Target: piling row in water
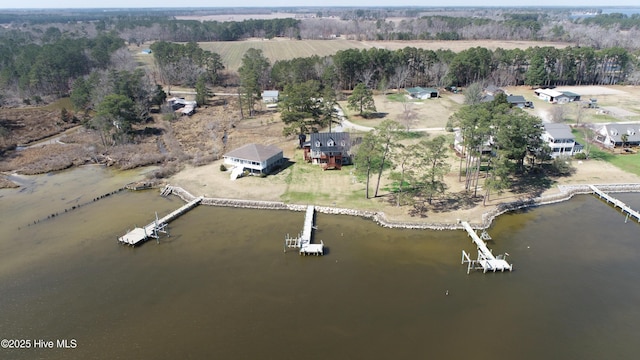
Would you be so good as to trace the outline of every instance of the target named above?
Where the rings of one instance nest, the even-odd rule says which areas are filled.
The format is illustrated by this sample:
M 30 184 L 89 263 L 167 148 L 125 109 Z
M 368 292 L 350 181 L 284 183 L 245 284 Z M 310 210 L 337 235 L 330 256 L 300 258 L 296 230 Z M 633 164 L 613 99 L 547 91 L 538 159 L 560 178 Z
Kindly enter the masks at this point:
M 118 193 L 126 189 L 126 187 L 123 187 L 108 193 L 104 194 L 92 199 L 93 200 L 87 202 L 75 205 L 69 208 L 64 209 L 63 211 L 59 212 L 52 213 L 45 218 L 35 220 L 31 223 L 27 224 L 27 226 L 34 225 L 47 220 L 51 219 L 60 215 L 77 209 L 81 207 L 100 200 L 110 196 Z

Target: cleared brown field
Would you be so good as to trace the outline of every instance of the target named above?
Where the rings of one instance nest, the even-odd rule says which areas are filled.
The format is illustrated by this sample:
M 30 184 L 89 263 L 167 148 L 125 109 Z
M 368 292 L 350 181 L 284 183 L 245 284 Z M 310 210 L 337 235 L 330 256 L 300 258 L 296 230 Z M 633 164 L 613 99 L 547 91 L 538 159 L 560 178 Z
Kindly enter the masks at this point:
M 250 39 L 250 40 L 230 42 L 205 42 L 199 43 L 200 47 L 220 54 L 226 68 L 235 71 L 240 67 L 242 57 L 249 48 L 260 49 L 272 64 L 278 60 L 286 60 L 298 57 L 309 57 L 314 55 L 323 56 L 333 55 L 340 50 L 353 49 L 385 48 L 392 51 L 408 47 L 422 48 L 432 50 L 447 49 L 457 52 L 474 47 L 483 47 L 493 50 L 499 48 L 508 49 L 550 46 L 561 48 L 573 45 L 569 43 L 561 43 L 526 41 L 500 41 L 488 40 L 466 41 L 359 41 L 342 39 L 326 40 L 301 40 L 279 39 L 266 40 L 260 39 Z

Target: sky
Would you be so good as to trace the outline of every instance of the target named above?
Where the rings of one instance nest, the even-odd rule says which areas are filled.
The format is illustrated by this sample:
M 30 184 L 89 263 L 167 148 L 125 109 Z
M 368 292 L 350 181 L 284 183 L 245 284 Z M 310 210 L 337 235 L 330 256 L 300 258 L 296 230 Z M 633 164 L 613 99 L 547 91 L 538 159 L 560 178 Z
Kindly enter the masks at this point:
M 428 6 L 432 4 L 436 6 L 503 6 L 513 7 L 515 3 L 519 6 L 548 6 L 589 7 L 632 6 L 638 7 L 639 0 L 583 0 L 579 1 L 571 0 L 523 0 L 519 1 L 507 0 L 488 0 L 480 2 L 476 0 L 449 0 L 443 3 L 434 3 L 424 0 L 319 0 L 315 1 L 303 0 L 230 0 L 225 1 L 217 0 L 187 0 L 183 1 L 169 0 L 111 0 L 102 2 L 81 0 L 0 0 L 0 9 L 19 8 L 94 8 L 98 7 L 113 8 L 183 7 L 257 7 L 316 6 L 328 7 L 333 6 L 359 6 L 363 7 L 374 6 Z

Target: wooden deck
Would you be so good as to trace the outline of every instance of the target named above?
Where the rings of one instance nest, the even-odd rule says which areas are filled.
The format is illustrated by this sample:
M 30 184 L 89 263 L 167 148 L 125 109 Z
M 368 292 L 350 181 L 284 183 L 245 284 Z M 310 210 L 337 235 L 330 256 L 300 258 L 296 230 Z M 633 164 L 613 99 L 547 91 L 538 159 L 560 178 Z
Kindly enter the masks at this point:
M 198 197 L 174 211 L 160 219 L 157 219 L 142 228 L 137 227 L 118 238 L 119 243 L 135 246 L 145 241 L 150 238 L 158 238 L 158 232 L 160 231 L 171 221 L 199 205 L 203 199 L 203 197 Z

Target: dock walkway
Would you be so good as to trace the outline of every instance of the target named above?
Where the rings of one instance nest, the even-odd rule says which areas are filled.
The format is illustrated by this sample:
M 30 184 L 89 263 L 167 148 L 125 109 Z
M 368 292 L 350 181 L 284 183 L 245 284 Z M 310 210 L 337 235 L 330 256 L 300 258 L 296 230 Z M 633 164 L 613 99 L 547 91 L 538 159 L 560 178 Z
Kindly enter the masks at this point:
M 287 247 L 292 248 L 299 248 L 299 255 L 323 255 L 324 253 L 323 247 L 324 245 L 322 241 L 318 244 L 312 244 L 311 241 L 313 226 L 315 211 L 315 207 L 312 205 L 308 205 L 305 216 L 305 220 L 302 233 L 296 238 L 291 238 L 287 235 L 285 239 L 284 248 L 285 253 Z
M 631 217 L 635 218 L 640 223 L 640 213 L 634 210 L 628 206 L 623 202 L 606 193 L 598 188 L 594 185 L 588 185 L 593 190 L 594 194 L 598 195 L 601 199 L 605 199 L 608 203 L 612 203 L 616 207 L 621 208 L 621 211 L 627 215 L 627 219 Z
M 137 227 L 117 239 L 121 243 L 135 246 L 143 242 L 149 238 L 158 238 L 157 233 L 162 231 L 167 224 L 178 217 L 192 209 L 201 203 L 204 197 L 198 197 L 183 206 L 158 220 L 156 214 L 156 220 L 155 220 L 142 228 Z
M 485 274 L 488 271 L 502 271 L 507 270 L 512 271 L 512 264 L 510 264 L 503 258 L 509 254 L 494 256 L 491 251 L 487 246 L 483 239 L 491 239 L 486 233 L 482 233 L 482 238 L 478 236 L 474 229 L 470 225 L 467 221 L 463 221 L 462 224 L 466 231 L 476 245 L 478 250 L 478 260 L 471 260 L 468 254 L 463 249 L 462 254 L 462 263 L 468 262 L 468 268 L 467 273 L 469 273 L 471 269 L 482 269 Z

